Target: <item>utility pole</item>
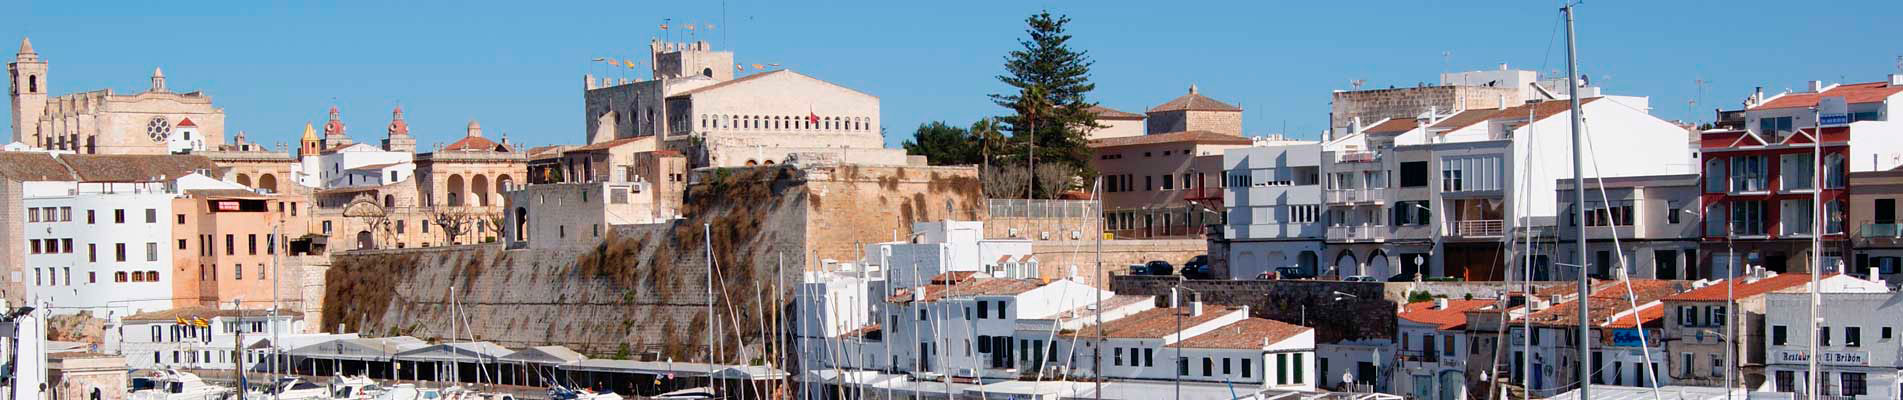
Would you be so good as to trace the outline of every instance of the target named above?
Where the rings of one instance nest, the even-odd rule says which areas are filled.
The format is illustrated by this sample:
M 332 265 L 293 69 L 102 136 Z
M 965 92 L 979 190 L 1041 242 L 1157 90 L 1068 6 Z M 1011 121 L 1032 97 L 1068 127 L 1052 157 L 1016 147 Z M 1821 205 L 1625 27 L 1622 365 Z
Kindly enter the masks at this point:
M 1824 270 L 1822 263 L 1822 226 L 1823 206 L 1821 194 L 1823 184 L 1821 166 L 1822 131 L 1821 114 L 1819 107 L 1812 106 L 1811 110 L 1813 114 L 1813 127 L 1812 138 L 1813 154 L 1812 189 L 1813 195 L 1812 228 L 1811 270 L 1809 328 L 1808 373 L 1808 399 L 1815 400 L 1819 398 L 1821 386 L 1818 356 L 1819 352 L 1821 319 L 1820 315 L 1821 289 L 1819 285 L 1820 277 Z
M 1584 222 L 1585 188 L 1583 181 L 1584 165 L 1582 153 L 1585 141 L 1582 132 L 1582 118 L 1580 111 L 1579 91 L 1580 87 L 1577 66 L 1576 36 L 1574 26 L 1574 9 L 1572 4 L 1567 4 L 1560 9 L 1565 14 L 1567 47 L 1568 95 L 1570 106 L 1573 175 L 1572 180 L 1574 203 L 1581 212 L 1573 213 L 1574 224 L 1577 230 L 1575 260 L 1578 269 L 1577 278 L 1577 300 L 1582 305 L 1577 307 L 1579 326 L 1578 330 L 1577 377 L 1580 399 L 1590 399 L 1590 377 L 1592 373 L 1591 356 L 1591 335 L 1588 302 L 1590 298 L 1589 279 L 1587 275 L 1587 230 Z
M 1096 343 L 1093 353 L 1093 373 L 1101 378 L 1101 350 L 1104 344 L 1103 307 L 1102 309 L 1103 291 L 1108 289 L 1107 283 L 1102 281 L 1105 277 L 1103 273 L 1102 255 L 1103 221 L 1101 192 L 1103 179 L 1100 175 L 1093 186 L 1093 198 L 1097 200 L 1096 221 L 1097 232 L 1094 239 L 1095 253 L 1095 268 L 1093 280 L 1099 287 L 1094 290 L 1095 295 Z M 1094 396 L 1096 400 L 1102 400 L 1103 389 L 1102 384 L 1103 379 L 1094 379 Z

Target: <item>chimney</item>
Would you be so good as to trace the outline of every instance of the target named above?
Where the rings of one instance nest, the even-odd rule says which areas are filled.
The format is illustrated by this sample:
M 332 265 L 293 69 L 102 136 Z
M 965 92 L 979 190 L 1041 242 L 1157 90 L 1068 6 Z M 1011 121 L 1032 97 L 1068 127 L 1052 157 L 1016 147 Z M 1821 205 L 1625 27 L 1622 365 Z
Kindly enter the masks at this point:
M 922 302 L 925 300 L 925 296 L 924 287 L 920 287 L 912 290 L 912 295 L 913 301 L 918 302 Z
M 1749 106 L 1757 106 L 1764 98 L 1763 94 L 1763 90 L 1761 86 L 1756 86 L 1758 87 L 1754 87 L 1754 91 L 1751 97 L 1747 102 Z
M 1501 71 L 1505 71 L 1509 70 L 1508 65 L 1507 63 L 1500 63 L 1499 66 L 1499 70 Z
M 1357 116 L 1352 118 L 1352 131 L 1356 133 L 1361 132 L 1364 128 L 1361 117 Z
M 1439 310 L 1443 310 L 1447 308 L 1449 304 L 1449 300 L 1445 298 L 1435 298 L 1434 303 L 1434 309 Z
M 1204 310 L 1203 303 L 1199 299 L 1195 299 L 1191 301 L 1191 311 L 1190 316 L 1194 317 L 1202 315 Z
M 1892 86 L 1903 86 L 1903 74 L 1891 74 L 1887 77 L 1889 77 L 1888 84 Z
M 1816 80 L 1808 81 L 1809 91 L 1813 93 L 1818 93 L 1822 92 L 1823 86 L 1822 81 Z
M 1173 309 L 1178 309 L 1180 306 L 1180 294 L 1177 288 L 1170 288 L 1170 301 L 1169 306 Z

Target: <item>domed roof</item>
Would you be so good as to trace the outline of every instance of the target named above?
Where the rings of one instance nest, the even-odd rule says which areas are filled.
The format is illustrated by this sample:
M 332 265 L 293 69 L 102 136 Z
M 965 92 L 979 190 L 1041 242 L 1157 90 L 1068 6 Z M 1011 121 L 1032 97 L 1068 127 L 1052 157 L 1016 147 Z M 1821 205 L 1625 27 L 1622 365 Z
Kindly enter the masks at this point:
M 409 135 L 409 129 L 403 115 L 403 111 L 400 105 L 393 110 L 392 120 L 388 127 L 388 135 L 392 136 Z

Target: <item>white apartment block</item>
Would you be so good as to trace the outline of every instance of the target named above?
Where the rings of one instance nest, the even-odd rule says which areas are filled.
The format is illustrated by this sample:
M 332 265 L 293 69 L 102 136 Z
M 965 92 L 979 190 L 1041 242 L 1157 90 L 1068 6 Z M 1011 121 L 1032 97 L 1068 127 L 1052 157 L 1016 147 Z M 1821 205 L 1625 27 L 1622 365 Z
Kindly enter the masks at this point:
M 1896 317 L 1903 311 L 1903 301 L 1886 289 L 1870 288 L 1835 291 L 1827 284 L 1822 296 L 1821 318 L 1823 322 L 1817 332 L 1820 384 L 1816 394 L 1829 398 L 1903 398 L 1903 348 L 1903 338 L 1898 337 L 1903 321 Z M 1764 344 L 1766 383 L 1754 390 L 1765 392 L 1795 393 L 1800 398 L 1809 395 L 1813 389 L 1808 383 L 1810 334 L 1808 320 L 1811 313 L 1811 294 L 1804 288 L 1793 288 L 1767 294 Z
M 1309 274 L 1317 274 L 1323 249 L 1324 228 L 1320 164 L 1321 147 L 1317 144 L 1296 144 L 1259 145 L 1223 150 L 1224 194 L 1222 198 L 1227 215 L 1220 242 L 1212 243 L 1212 262 L 1218 275 L 1232 279 L 1253 279 L 1263 273 L 1291 266 Z
M 58 315 L 90 311 L 96 318 L 168 309 L 181 302 L 195 303 L 198 293 L 175 293 L 173 246 L 174 200 L 190 190 L 211 189 L 246 189 L 239 185 L 192 174 L 163 181 L 139 182 L 101 182 L 47 181 L 22 183 L 25 212 L 25 262 L 16 278 L 26 285 L 26 297 L 36 304 L 43 304 Z

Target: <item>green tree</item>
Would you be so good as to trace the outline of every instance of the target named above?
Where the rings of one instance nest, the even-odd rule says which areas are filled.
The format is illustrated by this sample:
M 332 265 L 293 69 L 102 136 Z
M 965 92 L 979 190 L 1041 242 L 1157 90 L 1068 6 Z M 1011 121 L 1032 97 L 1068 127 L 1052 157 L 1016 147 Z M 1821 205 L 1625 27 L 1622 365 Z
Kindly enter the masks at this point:
M 1095 175 L 1088 163 L 1090 153 L 1085 134 L 1089 129 L 1102 127 L 1088 109 L 1094 105 L 1086 99 L 1086 94 L 1095 88 L 1089 81 L 1089 70 L 1092 63 L 1086 51 L 1073 50 L 1067 45 L 1072 36 L 1066 33 L 1065 27 L 1071 20 L 1065 16 L 1053 16 L 1047 10 L 1027 18 L 1027 38 L 1019 40 L 1022 49 L 1009 52 L 1004 64 L 1007 74 L 996 76 L 999 80 L 1015 89 L 1015 93 L 994 94 L 990 96 L 995 104 L 1011 110 L 1011 114 L 1000 117 L 998 122 L 1012 134 L 1012 140 L 1022 146 L 1015 155 L 1001 154 L 1003 159 L 1034 157 L 1031 161 L 1064 164 L 1083 176 Z
M 976 164 L 981 161 L 981 142 L 966 129 L 950 125 L 939 121 L 919 125 L 913 138 L 901 144 L 908 154 L 927 156 L 930 165 L 959 165 Z

